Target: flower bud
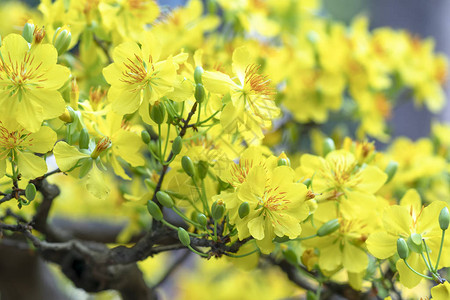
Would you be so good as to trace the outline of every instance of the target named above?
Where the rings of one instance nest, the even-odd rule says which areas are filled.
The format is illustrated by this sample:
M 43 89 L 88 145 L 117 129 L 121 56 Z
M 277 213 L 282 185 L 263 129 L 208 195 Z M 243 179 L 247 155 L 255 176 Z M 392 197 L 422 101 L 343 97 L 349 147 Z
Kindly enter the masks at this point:
M 174 206 L 174 202 L 172 198 L 167 193 L 162 191 L 158 191 L 156 194 L 156 198 L 157 198 L 160 204 L 166 207 L 171 208 Z
M 278 166 L 290 166 L 290 161 L 289 159 L 284 152 L 284 151 L 279 155 L 278 160 Z
M 163 215 L 161 210 L 157 204 L 153 201 L 152 200 L 148 200 L 147 205 L 147 209 L 150 214 L 155 220 L 160 221 L 163 219 Z
M 71 42 L 71 34 L 70 30 L 68 26 L 58 27 L 54 34 L 52 43 L 57 50 L 58 51 L 58 55 L 62 55 L 68 48 Z
M 242 219 L 248 215 L 250 211 L 250 207 L 248 202 L 244 202 L 239 206 L 238 213 L 240 218 Z
M 215 221 L 219 220 L 223 217 L 225 210 L 225 206 L 222 200 L 217 200 L 219 201 L 214 202 L 212 206 L 211 211 L 212 216 Z
M 311 185 L 312 181 L 310 178 L 309 178 L 308 178 L 304 180 L 303 183 L 308 189 Z
M 197 222 L 203 227 L 205 227 L 207 224 L 207 220 L 206 216 L 202 213 L 198 213 L 197 218 Z
M 196 85 L 195 92 L 195 98 L 198 103 L 202 103 L 204 101 L 205 95 L 205 91 L 203 85 L 201 83 L 197 83 Z
M 337 230 L 340 226 L 339 221 L 338 219 L 334 219 L 325 223 L 319 228 L 317 232 L 317 236 L 321 237 L 332 233 Z
M 23 28 L 22 35 L 24 38 L 28 43 L 32 43 L 33 41 L 34 35 L 33 35 L 35 28 L 35 26 L 32 20 L 29 20 L 24 26 Z
M 390 161 L 386 168 L 384 172 L 388 175 L 388 177 L 386 181 L 387 184 L 394 176 L 395 175 L 398 168 L 398 163 L 394 161 Z
M 90 138 L 89 134 L 86 128 L 83 128 L 80 133 L 79 140 L 79 148 L 82 149 L 87 149 L 89 148 L 89 144 Z
M 196 84 L 202 84 L 202 76 L 204 72 L 203 68 L 201 66 L 197 66 L 194 71 L 194 79 Z
M 172 153 L 175 155 L 179 154 L 181 152 L 182 146 L 183 145 L 182 138 L 179 136 L 177 136 L 174 140 L 172 146 Z
M 398 254 L 401 259 L 405 259 L 408 258 L 409 254 L 409 249 L 407 244 L 403 238 L 399 238 L 397 241 L 397 250 Z
M 439 223 L 441 230 L 447 230 L 449 226 L 450 218 L 450 216 L 449 211 L 447 207 L 444 207 L 441 211 L 439 217 Z
M 147 144 L 150 142 L 151 138 L 149 133 L 147 132 L 149 131 L 143 130 L 141 133 L 141 138 L 144 143 Z
M 204 179 L 206 176 L 208 172 L 209 164 L 205 161 L 199 161 L 198 166 L 197 164 L 197 168 L 198 174 L 200 179 Z
M 26 187 L 25 192 L 25 197 L 30 201 L 34 200 L 34 199 L 36 195 L 36 188 L 34 184 L 33 183 L 29 183 Z
M 63 114 L 59 116 L 59 119 L 66 123 L 72 123 L 74 120 L 75 115 L 74 111 L 70 107 L 66 107 L 66 108 Z
M 183 156 L 181 161 L 183 170 L 185 171 L 188 176 L 193 177 L 195 176 L 195 172 L 194 165 L 191 159 L 187 156 Z
M 178 237 L 181 243 L 185 246 L 189 246 L 191 241 L 190 238 L 190 237 L 187 231 L 181 227 L 179 227 L 178 230 Z
M 282 253 L 285 259 L 290 263 L 294 265 L 297 265 L 298 263 L 298 258 L 296 254 L 293 249 L 289 248 L 288 248 L 284 250 L 283 249 Z
M 330 152 L 336 150 L 334 141 L 330 138 L 326 138 L 323 143 L 323 156 L 325 156 Z
M 159 125 L 163 123 L 165 118 L 165 114 L 166 112 L 164 104 L 157 101 L 151 108 L 150 112 L 150 116 L 153 121 L 157 124 Z
M 422 238 L 420 234 L 414 233 L 406 240 L 408 248 L 414 252 L 418 253 L 422 253 L 424 249 L 423 250 Z

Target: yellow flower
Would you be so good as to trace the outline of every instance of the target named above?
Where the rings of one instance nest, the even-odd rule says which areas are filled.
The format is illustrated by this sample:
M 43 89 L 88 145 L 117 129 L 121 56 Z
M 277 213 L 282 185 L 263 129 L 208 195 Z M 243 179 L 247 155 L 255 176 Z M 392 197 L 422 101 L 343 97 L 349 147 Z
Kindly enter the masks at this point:
M 210 92 L 222 94 L 226 94 L 230 93 L 231 98 L 231 102 L 227 103 L 221 115 L 221 123 L 223 128 L 229 132 L 233 132 L 238 129 L 251 132 L 258 138 L 263 138 L 262 129 L 270 128 L 273 119 L 279 116 L 280 111 L 273 100 L 274 90 L 270 85 L 270 81 L 266 76 L 259 74 L 259 66 L 252 63 L 251 55 L 246 47 L 239 47 L 233 53 L 233 71 L 237 78 L 237 83 L 231 79 L 228 75 L 217 71 L 206 71 L 203 76 L 203 81 L 205 86 Z
M 399 205 L 395 205 L 390 207 L 385 211 L 383 219 L 384 230 L 372 233 L 367 240 L 367 248 L 374 256 L 380 259 L 385 259 L 394 255 L 397 250 L 397 239 L 401 237 L 406 240 L 413 234 L 420 234 L 421 238 L 426 242 L 432 262 L 436 262 L 439 251 L 442 231 L 439 226 L 438 218 L 441 210 L 447 205 L 442 201 L 435 201 L 426 207 L 422 207 L 420 197 L 415 190 L 411 189 L 402 198 Z M 420 282 L 422 278 L 413 273 L 405 264 L 402 260 L 398 260 L 396 265 L 400 275 L 400 282 L 406 287 L 411 288 L 415 286 Z M 416 271 L 424 273 L 426 266 L 421 256 L 417 253 L 411 251 L 411 255 L 408 257 L 407 261 Z M 450 266 L 450 256 L 447 249 L 450 247 L 450 239 L 445 239 L 443 251 L 440 261 L 440 266 L 445 267 Z
M 170 57 L 166 60 L 158 61 L 160 56 L 160 49 L 156 42 L 149 37 L 142 42 L 142 47 L 133 42 L 128 42 L 121 44 L 114 49 L 113 54 L 114 63 L 111 64 L 103 70 L 103 74 L 106 80 L 111 86 L 108 92 L 108 100 L 112 102 L 112 107 L 113 111 L 121 115 L 133 113 L 141 106 L 140 112 L 141 116 L 148 116 L 149 104 L 153 104 L 160 98 L 169 92 L 173 91 L 176 78 L 176 72 L 177 66 Z
M 443 283 L 433 287 L 431 290 L 432 300 L 445 300 L 450 299 L 450 284 L 447 280 Z
M 41 127 L 36 133 L 31 133 L 20 126 L 12 127 L 0 121 L 0 178 L 5 174 L 6 166 L 6 161 L 9 158 L 18 165 L 19 173 L 25 178 L 32 179 L 44 175 L 48 169 L 44 159 L 33 154 L 35 153 L 46 153 L 52 149 L 54 144 L 56 141 L 56 134 L 53 130 L 46 126 Z
M 69 77 L 70 73 L 68 68 L 56 64 L 57 60 L 57 51 L 51 44 L 40 44 L 30 49 L 29 45 L 22 36 L 15 34 L 10 34 L 4 38 L 0 51 L 0 113 L 3 117 L 16 121 L 28 131 L 34 132 L 40 129 L 42 121 L 48 119 L 57 117 L 63 113 L 65 108 L 65 104 L 63 99 L 58 90 Z

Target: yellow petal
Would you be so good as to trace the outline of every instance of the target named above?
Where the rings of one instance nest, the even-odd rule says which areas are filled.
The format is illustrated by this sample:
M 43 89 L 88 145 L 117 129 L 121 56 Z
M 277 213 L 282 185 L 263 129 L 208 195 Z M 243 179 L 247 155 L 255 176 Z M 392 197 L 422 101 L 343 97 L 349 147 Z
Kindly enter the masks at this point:
M 78 149 L 73 146 L 68 145 L 66 142 L 58 142 L 55 146 L 53 151 L 58 167 L 63 171 L 67 171 L 74 167 L 79 160 L 83 158 L 90 157 L 88 154 L 81 153 Z
M 258 240 L 262 240 L 264 237 L 264 229 L 265 221 L 263 216 L 259 216 L 249 221 L 248 226 L 249 231 L 252 236 L 256 239 Z
M 114 154 L 119 156 L 129 163 L 134 167 L 141 166 L 145 164 L 145 160 L 140 152 L 140 148 L 144 145 L 141 139 L 137 134 L 129 131 L 121 130 L 115 134 L 112 140 L 112 149 Z
M 385 232 L 377 232 L 370 234 L 366 242 L 367 248 L 369 252 L 377 258 L 382 259 L 386 259 L 392 256 L 396 253 L 397 249 L 396 248 L 396 244 L 398 237 L 388 234 Z
M 30 98 L 26 98 L 21 101 L 17 103 L 18 112 L 16 115 L 16 121 L 21 125 L 27 130 L 31 132 L 35 132 L 39 130 L 44 119 L 44 110 L 42 106 L 36 102 L 29 99 Z M 9 101 L 19 101 L 16 99 L 12 99 Z M 49 111 L 51 108 L 49 106 Z M 65 110 L 62 110 L 61 112 L 61 113 Z
M 406 265 L 402 259 L 399 259 L 396 264 L 397 269 L 399 273 L 400 278 L 400 283 L 406 287 L 411 289 L 412 288 L 419 284 L 422 278 L 411 271 Z M 412 268 L 420 273 L 424 274 L 425 269 L 425 265 L 422 259 L 419 254 L 415 253 L 411 253 L 410 257 L 407 260 L 408 263 Z
M 105 180 L 104 177 L 103 173 L 99 170 L 95 163 L 94 163 L 92 168 L 90 172 L 87 174 L 86 179 L 86 187 L 88 191 L 89 192 L 94 196 L 100 199 L 102 199 L 106 198 L 109 194 L 110 190 L 108 186 L 108 181 Z
M 20 62 L 24 60 L 25 55 L 29 49 L 28 43 L 26 41 L 21 35 L 15 34 L 9 34 L 3 39 L 2 43 L 1 52 L 4 59 L 8 61 L 10 57 L 12 62 Z
M 320 249 L 319 264 L 320 268 L 324 270 L 331 271 L 335 270 L 336 269 L 341 265 L 342 261 L 342 256 L 341 251 L 339 247 L 339 243 L 335 242 L 330 245 L 330 246 Z
M 26 141 L 26 142 L 30 145 L 26 147 L 33 152 L 41 153 L 45 153 L 51 150 L 53 147 L 56 141 L 57 137 L 56 133 L 49 127 L 47 126 L 42 126 L 40 130 L 38 132 L 30 134 Z
M 383 185 L 387 179 L 387 174 L 382 171 L 377 167 L 373 166 L 366 166 L 360 173 L 360 177 L 358 178 L 362 181 L 358 183 L 358 189 L 359 189 L 367 193 L 374 193 L 378 191 Z
M 229 76 L 223 73 L 217 71 L 211 72 L 213 71 L 205 71 L 202 77 L 202 80 L 206 89 L 211 92 L 214 93 L 223 94 L 227 94 L 230 90 L 231 88 L 236 87 L 236 85 L 231 79 Z
M 411 217 L 407 208 L 395 205 L 388 208 L 385 212 L 383 218 L 383 223 L 386 230 L 389 234 L 396 236 L 409 236 L 410 232 Z
M 420 196 L 416 190 L 414 189 L 409 189 L 404 195 L 400 201 L 400 205 L 403 206 L 407 207 L 409 210 L 411 206 L 416 213 L 420 212 L 422 206 L 422 202 Z
M 24 152 L 16 151 L 17 155 L 17 161 L 18 167 L 20 172 L 23 177 L 29 179 L 33 179 L 41 176 L 45 174 L 47 170 L 47 166 L 44 159 L 33 154 Z
M 350 272 L 358 273 L 363 271 L 367 268 L 368 264 L 368 257 L 366 253 L 361 248 L 354 245 L 346 241 L 343 248 L 343 266 Z
M 431 290 L 431 292 L 432 300 L 446 300 L 450 299 L 450 284 L 447 280 L 443 283 L 433 287 Z

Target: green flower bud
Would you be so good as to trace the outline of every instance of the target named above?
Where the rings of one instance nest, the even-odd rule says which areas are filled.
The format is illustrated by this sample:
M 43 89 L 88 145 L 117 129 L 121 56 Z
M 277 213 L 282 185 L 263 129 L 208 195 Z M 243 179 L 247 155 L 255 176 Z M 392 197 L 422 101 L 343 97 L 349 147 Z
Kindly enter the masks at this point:
M 420 234 L 414 233 L 407 239 L 407 241 L 406 242 L 409 249 L 414 252 L 418 253 L 422 253 L 424 249 L 423 250 L 422 238 Z
M 163 219 L 163 215 L 161 210 L 157 204 L 153 201 L 152 200 L 148 200 L 147 205 L 147 209 L 150 214 L 155 220 L 160 221 Z
M 202 76 L 204 72 L 203 68 L 201 66 L 197 66 L 194 71 L 194 79 L 196 84 L 202 84 Z
M 407 259 L 409 255 L 409 249 L 407 244 L 403 238 L 399 238 L 397 241 L 397 250 L 398 254 L 401 259 Z
M 198 83 L 196 84 L 195 93 L 195 98 L 198 103 L 202 103 L 204 101 L 205 95 L 205 91 L 202 84 Z
M 205 227 L 207 224 L 207 217 L 202 213 L 198 213 L 197 218 L 197 222 L 203 227 Z
M 290 161 L 289 159 L 284 152 L 284 151 L 279 155 L 278 160 L 278 164 L 276 165 L 281 166 L 290 166 Z
M 190 238 L 190 237 L 187 231 L 181 227 L 179 227 L 178 230 L 178 237 L 181 243 L 185 246 L 189 246 L 191 241 Z
M 71 34 L 70 30 L 68 26 L 62 26 L 64 27 L 59 27 L 55 32 L 52 43 L 57 50 L 58 51 L 58 55 L 62 55 L 68 48 L 71 42 Z
M 33 41 L 34 36 L 33 34 L 35 29 L 35 25 L 33 24 L 31 20 L 25 24 L 23 28 L 22 35 L 24 38 L 28 43 L 32 43 Z
M 183 145 L 182 138 L 179 136 L 177 136 L 174 140 L 172 146 L 172 153 L 175 155 L 179 154 L 181 152 L 182 146 Z
M 447 207 L 444 207 L 441 211 L 439 217 L 439 223 L 441 230 L 447 230 L 449 226 L 450 218 L 450 216 L 449 211 Z
M 317 232 L 317 236 L 322 237 L 330 234 L 337 230 L 340 226 L 339 221 L 338 219 L 334 219 L 325 223 L 319 228 Z
M 151 108 L 150 112 L 150 116 L 153 121 L 158 125 L 163 123 L 165 118 L 165 114 L 166 112 L 164 104 L 157 101 Z
M 154 190 L 156 187 L 155 181 L 154 183 L 150 178 L 146 178 L 144 181 L 144 182 L 146 186 L 149 190 Z
M 144 130 L 141 133 L 141 137 L 142 141 L 146 144 L 148 144 L 151 140 L 150 133 L 149 135 L 148 131 Z
M 313 181 L 309 178 L 305 180 L 304 179 L 303 184 L 306 185 L 307 188 L 309 188 L 312 182 Z
M 198 165 L 197 166 L 198 174 L 200 179 L 204 179 L 206 176 L 208 171 L 209 165 L 207 162 L 203 161 L 199 161 Z
M 30 201 L 34 200 L 34 199 L 36 195 L 36 188 L 34 184 L 33 183 L 29 183 L 26 187 L 25 192 L 25 197 Z
M 296 254 L 293 249 L 289 248 L 288 248 L 284 250 L 283 249 L 282 253 L 285 259 L 290 263 L 294 265 L 297 265 L 298 263 L 298 258 Z
M 93 165 L 93 159 L 89 158 L 86 158 L 82 160 L 79 172 L 79 178 L 83 178 L 84 176 L 88 174 L 88 173 L 91 169 Z
M 398 163 L 394 161 L 390 161 L 386 168 L 384 172 L 388 175 L 388 177 L 386 181 L 387 184 L 394 176 L 395 175 L 398 168 Z
M 219 201 L 214 202 L 212 206 L 211 211 L 212 216 L 215 221 L 220 220 L 223 216 L 225 212 L 225 206 L 222 200 L 217 200 Z
M 183 170 L 185 171 L 188 176 L 193 177 L 195 176 L 195 172 L 194 165 L 191 159 L 187 156 L 183 156 L 181 161 Z
M 323 156 L 325 156 L 330 152 L 336 150 L 334 141 L 330 138 L 326 138 L 323 143 Z
M 317 300 L 317 297 L 315 293 L 309 290 L 307 291 L 306 300 Z
M 244 202 L 239 206 L 238 213 L 240 218 L 242 219 L 248 215 L 250 211 L 250 207 L 248 202 Z
M 79 148 L 82 149 L 87 149 L 89 148 L 89 144 L 90 138 L 89 134 L 86 128 L 83 128 L 80 133 L 79 140 Z
M 167 193 L 162 191 L 158 191 L 156 194 L 156 198 L 157 198 L 160 204 L 166 207 L 171 208 L 174 206 L 174 202 L 172 198 Z

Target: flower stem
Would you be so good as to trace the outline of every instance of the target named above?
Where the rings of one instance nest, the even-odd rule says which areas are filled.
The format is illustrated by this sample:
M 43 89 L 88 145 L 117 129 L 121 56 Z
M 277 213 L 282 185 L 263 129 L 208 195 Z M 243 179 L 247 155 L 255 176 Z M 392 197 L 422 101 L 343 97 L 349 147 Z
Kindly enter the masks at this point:
M 259 249 L 256 249 L 248 253 L 240 255 L 235 255 L 230 253 L 226 253 L 227 256 L 234 258 L 240 258 L 248 256 L 256 252 L 259 252 Z
M 433 280 L 433 278 L 429 276 L 424 275 L 420 273 L 415 270 L 407 263 L 406 259 L 403 260 L 405 264 L 412 272 L 421 277 L 431 280 Z
M 441 255 L 444 242 L 445 234 L 445 230 L 443 230 L 442 233 L 440 247 L 437 260 L 435 267 L 436 272 L 438 269 L 438 267 Z

